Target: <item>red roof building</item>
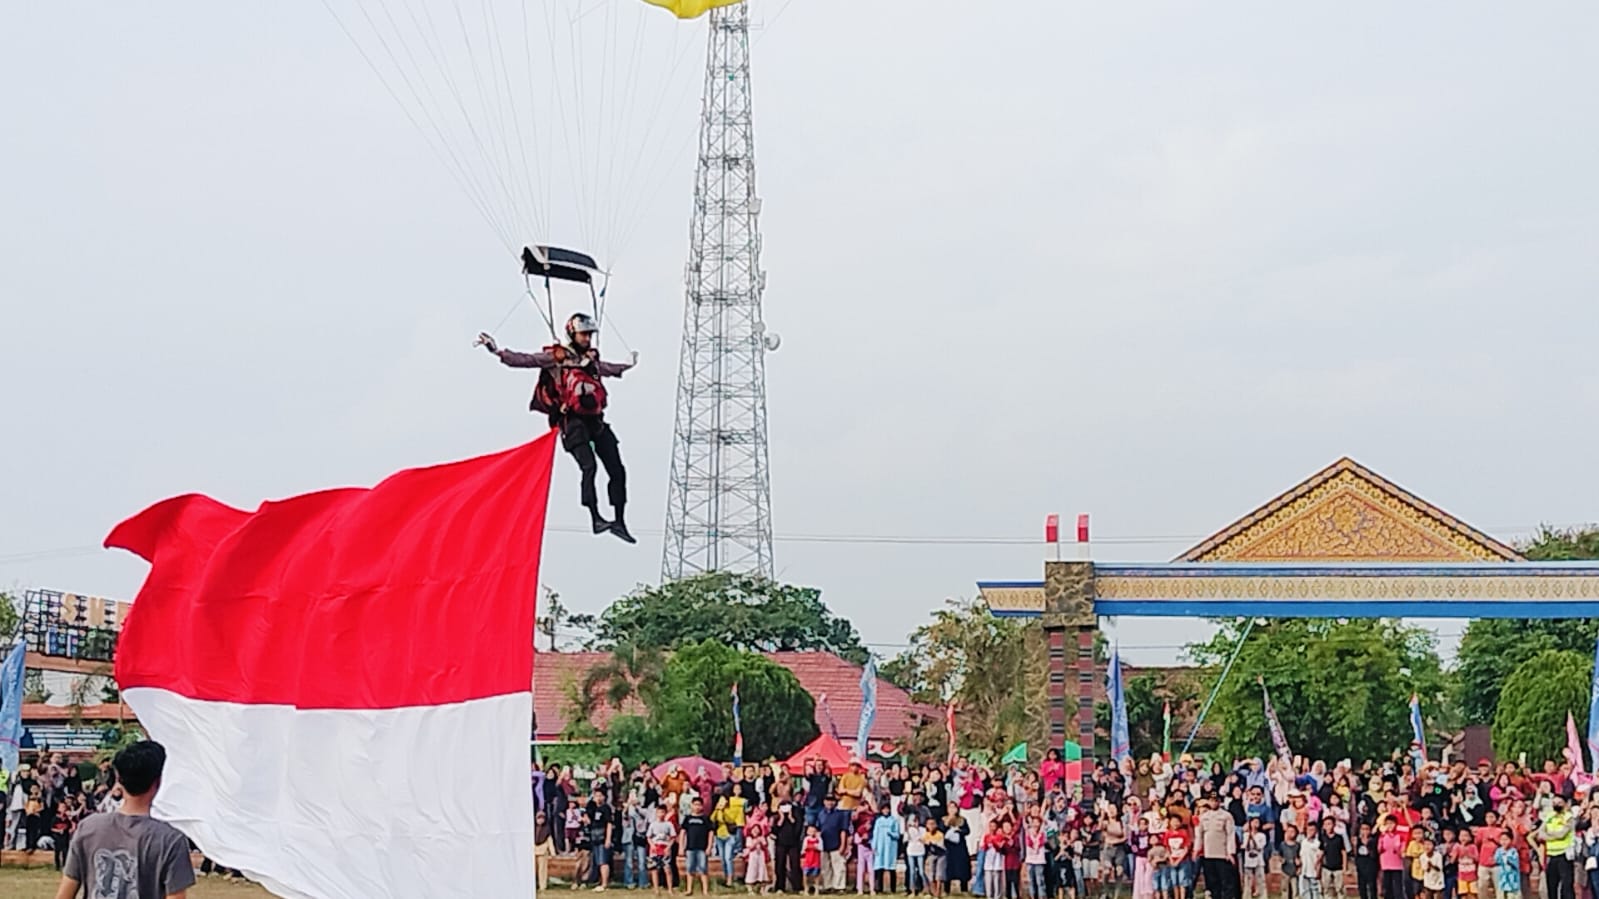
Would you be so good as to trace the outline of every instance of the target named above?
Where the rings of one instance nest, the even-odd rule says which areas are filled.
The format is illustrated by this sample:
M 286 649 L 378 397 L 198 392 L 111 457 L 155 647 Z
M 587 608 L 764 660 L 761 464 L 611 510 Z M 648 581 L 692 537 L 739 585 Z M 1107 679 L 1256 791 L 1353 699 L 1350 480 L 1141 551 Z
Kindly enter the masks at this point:
M 802 686 L 817 700 L 816 718 L 819 731 L 830 733 L 829 713 L 842 741 L 852 744 L 862 705 L 860 682 L 863 668 L 828 652 L 765 652 L 766 657 L 791 671 Z M 536 653 L 533 684 L 537 742 L 557 743 L 568 726 L 569 696 L 581 683 L 587 671 L 610 657 L 606 652 Z M 893 747 L 908 740 L 920 720 L 941 721 L 942 710 L 914 702 L 906 691 L 878 677 L 876 691 L 877 714 L 868 742 Z M 592 723 L 601 728 L 616 713 L 607 704 L 597 711 Z M 624 711 L 640 715 L 644 710 L 629 703 Z

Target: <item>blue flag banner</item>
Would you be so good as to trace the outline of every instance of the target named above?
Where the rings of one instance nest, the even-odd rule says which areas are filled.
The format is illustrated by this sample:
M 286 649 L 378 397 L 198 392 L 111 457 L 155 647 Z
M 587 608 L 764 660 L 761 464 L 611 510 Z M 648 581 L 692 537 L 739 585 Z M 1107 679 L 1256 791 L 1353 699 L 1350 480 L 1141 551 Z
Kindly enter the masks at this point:
M 20 638 L 0 665 L 0 767 L 11 773 L 16 772 L 24 730 L 21 717 L 24 694 L 25 667 L 25 645 Z
M 740 701 L 737 682 L 731 686 L 731 701 L 734 730 L 733 764 L 742 766 L 743 744 L 741 726 Z
M 1425 763 L 1427 755 L 1423 722 L 1418 695 L 1413 693 L 1410 702 L 1410 721 L 1413 731 L 1413 739 L 1414 751 L 1417 757 L 1417 765 L 1416 769 L 1419 773 L 1421 765 Z
M 1592 762 L 1590 769 L 1595 775 L 1599 775 L 1599 639 L 1596 639 L 1595 658 L 1595 668 L 1591 688 L 1587 742 Z
M 876 703 L 877 671 L 874 659 L 869 657 L 861 676 L 860 685 L 862 696 L 862 702 L 856 737 L 854 755 L 864 762 L 867 755 L 867 748 L 870 731 L 875 722 L 877 707 Z
M 1111 721 L 1110 750 L 1111 757 L 1118 762 L 1131 759 L 1129 729 L 1119 654 L 1119 646 L 1113 648 L 1109 663 L 1107 678 L 1107 690 L 1110 700 L 1112 717 Z

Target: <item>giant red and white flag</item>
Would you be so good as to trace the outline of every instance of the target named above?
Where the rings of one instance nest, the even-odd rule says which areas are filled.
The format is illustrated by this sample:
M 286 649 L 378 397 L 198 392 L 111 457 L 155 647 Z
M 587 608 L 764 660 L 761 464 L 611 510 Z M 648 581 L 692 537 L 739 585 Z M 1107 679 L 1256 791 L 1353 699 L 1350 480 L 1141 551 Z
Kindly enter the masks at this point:
M 330 490 L 266 504 L 248 513 L 195 494 L 164 500 L 116 527 L 105 542 L 145 557 L 152 567 L 125 623 L 116 653 L 116 675 L 124 698 L 170 758 L 154 812 L 181 829 L 217 862 L 243 871 L 282 897 L 341 899 L 532 896 L 533 809 L 528 778 L 534 621 L 540 557 L 555 438 L 550 434 L 521 447 L 471 460 L 400 472 L 372 488 Z

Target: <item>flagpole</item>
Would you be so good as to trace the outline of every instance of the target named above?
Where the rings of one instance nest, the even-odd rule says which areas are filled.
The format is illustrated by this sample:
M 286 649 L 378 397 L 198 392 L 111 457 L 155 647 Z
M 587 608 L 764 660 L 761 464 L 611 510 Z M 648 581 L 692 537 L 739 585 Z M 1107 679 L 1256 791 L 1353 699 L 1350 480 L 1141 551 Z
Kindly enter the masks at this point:
M 1240 653 L 1255 622 L 1255 618 L 1249 618 L 1244 631 L 1240 637 L 1219 678 L 1202 707 L 1190 732 L 1183 745 L 1181 752 L 1186 754 L 1195 738 L 1200 727 L 1218 695 Z

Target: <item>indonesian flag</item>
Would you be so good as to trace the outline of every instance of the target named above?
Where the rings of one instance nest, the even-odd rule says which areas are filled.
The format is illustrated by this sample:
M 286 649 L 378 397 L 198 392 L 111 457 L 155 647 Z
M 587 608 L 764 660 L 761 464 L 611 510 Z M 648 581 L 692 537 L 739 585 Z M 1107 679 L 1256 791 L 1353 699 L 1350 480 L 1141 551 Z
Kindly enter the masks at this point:
M 481 458 L 397 473 L 373 488 L 331 490 L 264 504 L 248 513 L 196 494 L 164 500 L 116 527 L 105 543 L 145 557 L 152 567 L 120 634 L 115 673 L 124 698 L 170 758 L 154 812 L 186 833 L 214 861 L 239 869 L 278 895 L 298 899 L 343 899 L 531 896 L 533 811 L 528 782 L 535 597 L 555 438 L 547 435 L 524 446 Z

